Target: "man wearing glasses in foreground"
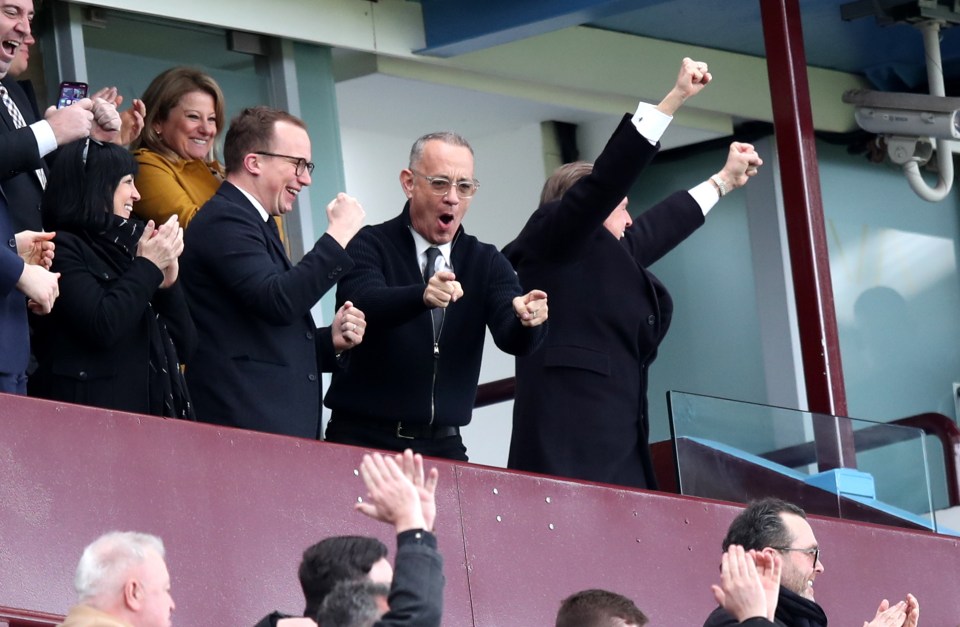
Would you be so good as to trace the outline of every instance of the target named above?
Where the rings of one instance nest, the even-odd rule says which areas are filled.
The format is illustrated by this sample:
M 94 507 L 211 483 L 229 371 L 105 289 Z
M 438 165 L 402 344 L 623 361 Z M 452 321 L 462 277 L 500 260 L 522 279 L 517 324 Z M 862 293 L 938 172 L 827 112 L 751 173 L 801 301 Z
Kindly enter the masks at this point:
M 731 545 L 741 545 L 744 550 L 761 554 L 781 553 L 782 567 L 779 589 L 768 590 L 768 619 L 781 627 L 827 627 L 827 618 L 822 609 L 814 600 L 814 581 L 824 570 L 816 538 L 803 510 L 795 505 L 773 497 L 751 502 L 732 522 L 723 543 L 725 553 Z M 864 623 L 864 627 L 917 627 L 919 619 L 919 604 L 911 593 L 904 600 L 892 605 L 885 599 L 881 602 L 873 620 Z M 738 624 L 738 620 L 721 607 L 717 607 L 709 616 L 703 627 L 724 627 Z
M 328 441 L 400 451 L 409 448 L 421 454 L 465 461 L 467 457 L 458 428 L 470 422 L 477 387 L 486 326 L 500 350 L 518 356 L 534 351 L 544 337 L 548 295 L 536 289 L 524 295 L 511 265 L 495 247 L 466 234 L 460 224 L 479 185 L 474 176 L 473 151 L 464 138 L 450 131 L 422 136 L 412 147 L 408 167 L 400 172 L 400 183 L 408 201 L 399 216 L 381 224 L 363 228 L 346 249 L 356 266 L 338 284 L 337 303 L 351 302 L 364 311 L 371 328 L 362 345 L 352 352 L 349 367 L 335 373 L 324 403 L 333 410 L 325 435 Z
M 343 249 L 360 228 L 365 213 L 357 200 L 341 193 L 327 207 L 328 229 L 296 265 L 289 262 L 273 217 L 290 212 L 299 193 L 312 182 L 311 144 L 303 122 L 290 114 L 265 107 L 245 108 L 231 123 L 224 145 L 226 180 L 193 219 L 185 240 L 181 275 L 200 340 L 194 358 L 186 364 L 186 378 L 199 421 L 315 439 L 320 437 L 321 367 L 325 372 L 338 366 L 338 355 L 361 342 L 365 325 L 362 312 L 347 303 L 337 311 L 332 325 L 318 330 L 309 311 L 323 295 L 353 264 Z

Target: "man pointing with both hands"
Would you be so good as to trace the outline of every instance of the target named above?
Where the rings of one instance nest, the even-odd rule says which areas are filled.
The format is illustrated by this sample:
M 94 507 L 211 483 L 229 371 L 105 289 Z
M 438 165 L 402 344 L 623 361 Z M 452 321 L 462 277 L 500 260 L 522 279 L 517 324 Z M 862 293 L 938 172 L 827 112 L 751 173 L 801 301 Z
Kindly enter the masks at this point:
M 335 373 L 324 403 L 334 411 L 325 435 L 328 441 L 400 451 L 409 448 L 421 454 L 466 461 L 467 457 L 458 428 L 469 423 L 476 394 L 486 327 L 500 349 L 515 356 L 529 353 L 542 343 L 548 314 L 546 293 L 535 289 L 524 295 L 509 261 L 494 247 L 466 234 L 460 224 L 480 184 L 474 177 L 474 154 L 466 139 L 450 131 L 421 136 L 411 148 L 409 166 L 400 172 L 401 187 L 408 200 L 399 217 L 361 230 L 346 249 L 356 266 L 338 283 L 337 304 L 349 301 L 364 312 L 369 326 L 362 345 L 352 349 L 349 367 Z

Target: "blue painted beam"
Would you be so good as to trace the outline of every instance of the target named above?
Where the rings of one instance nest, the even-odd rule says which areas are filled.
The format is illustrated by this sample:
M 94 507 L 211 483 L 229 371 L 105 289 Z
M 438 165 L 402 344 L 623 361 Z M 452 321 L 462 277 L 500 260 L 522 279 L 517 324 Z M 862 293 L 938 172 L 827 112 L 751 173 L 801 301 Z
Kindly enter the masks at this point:
M 668 0 L 471 0 L 454 2 L 450 0 L 421 0 L 426 46 L 416 53 L 439 57 L 451 57 L 601 19 L 662 3 Z

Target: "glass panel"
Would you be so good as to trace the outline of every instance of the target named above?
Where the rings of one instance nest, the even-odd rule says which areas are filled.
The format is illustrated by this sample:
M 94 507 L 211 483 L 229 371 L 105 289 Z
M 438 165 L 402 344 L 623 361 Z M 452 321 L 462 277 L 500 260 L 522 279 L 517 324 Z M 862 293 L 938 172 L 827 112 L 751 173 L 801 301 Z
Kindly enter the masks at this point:
M 810 513 L 912 528 L 937 529 L 931 520 L 932 502 L 923 430 L 918 429 L 671 391 L 667 397 L 681 494 L 739 502 L 774 495 L 800 505 Z M 841 451 L 854 458 L 856 468 L 827 469 L 841 457 Z
M 141 95 L 151 80 L 163 70 L 180 64 L 195 67 L 211 75 L 221 87 L 225 97 L 227 122 L 243 108 L 270 102 L 266 73 L 257 71 L 256 56 L 229 50 L 227 31 L 213 27 L 167 20 L 106 9 L 103 20 L 94 25 L 86 24 L 82 28 L 91 91 L 113 84 L 127 100 Z

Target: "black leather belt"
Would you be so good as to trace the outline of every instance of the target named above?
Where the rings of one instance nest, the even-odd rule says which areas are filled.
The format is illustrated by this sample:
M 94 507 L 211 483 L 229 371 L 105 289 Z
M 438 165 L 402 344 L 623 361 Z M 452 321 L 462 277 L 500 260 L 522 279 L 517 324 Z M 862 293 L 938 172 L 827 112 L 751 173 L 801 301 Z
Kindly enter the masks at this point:
M 391 433 L 400 439 L 440 439 L 460 435 L 459 426 L 434 425 L 423 423 L 413 423 L 398 421 L 386 421 L 355 415 L 345 415 L 339 414 L 335 417 L 356 426 L 361 426 Z

